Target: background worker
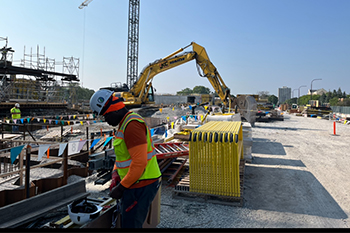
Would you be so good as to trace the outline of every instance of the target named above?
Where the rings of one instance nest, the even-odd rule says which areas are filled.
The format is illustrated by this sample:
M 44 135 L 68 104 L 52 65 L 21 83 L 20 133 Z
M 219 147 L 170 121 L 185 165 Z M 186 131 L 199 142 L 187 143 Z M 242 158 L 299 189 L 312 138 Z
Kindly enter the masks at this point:
M 121 199 L 121 228 L 142 228 L 146 218 L 150 206 L 159 188 L 161 173 L 158 164 L 150 132 L 143 118 L 139 115 L 128 110 L 123 103 L 123 99 L 115 96 L 113 91 L 102 89 L 96 92 L 90 99 L 90 107 L 98 115 L 103 115 L 106 122 L 110 125 L 115 126 L 119 125 L 118 130 L 113 142 L 116 157 L 116 161 L 112 175 L 112 181 L 110 187 L 110 196 L 115 199 Z
M 21 112 L 19 108 L 20 108 L 20 107 L 19 103 L 16 103 L 14 107 L 10 110 L 12 119 L 13 121 L 21 118 Z M 13 126 L 12 127 L 12 131 L 15 132 L 19 131 L 19 126 L 15 125 Z

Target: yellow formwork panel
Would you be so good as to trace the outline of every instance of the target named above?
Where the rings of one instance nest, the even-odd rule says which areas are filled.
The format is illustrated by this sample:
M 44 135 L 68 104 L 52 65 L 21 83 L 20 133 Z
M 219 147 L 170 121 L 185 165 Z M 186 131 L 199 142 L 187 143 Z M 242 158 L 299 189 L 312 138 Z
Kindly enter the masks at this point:
M 189 144 L 190 174 L 190 192 L 195 192 L 228 196 L 240 197 L 240 186 L 239 167 L 240 159 L 243 159 L 243 136 L 242 125 L 240 121 L 211 121 L 198 128 L 194 129 L 191 134 L 191 139 Z

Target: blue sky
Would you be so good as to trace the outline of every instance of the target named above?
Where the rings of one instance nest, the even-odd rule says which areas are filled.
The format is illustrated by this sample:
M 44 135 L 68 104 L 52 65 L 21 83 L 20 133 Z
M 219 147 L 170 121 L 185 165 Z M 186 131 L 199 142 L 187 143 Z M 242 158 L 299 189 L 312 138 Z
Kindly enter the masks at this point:
M 350 0 L 159 0 L 141 0 L 140 6 L 139 51 L 139 72 L 147 65 L 157 59 L 164 57 L 194 41 L 205 48 L 212 62 L 216 67 L 232 94 L 255 94 L 260 91 L 267 91 L 271 94 L 278 95 L 278 88 L 285 86 L 292 88 L 292 95 L 297 96 L 299 86 L 307 85 L 300 88 L 300 95 L 306 95 L 313 79 L 322 79 L 313 82 L 313 89 L 322 89 L 331 90 L 340 88 L 350 94 L 350 13 Z M 39 45 L 39 55 L 45 53 L 46 57 L 54 59 L 58 65 L 65 57 L 80 58 L 80 82 L 83 87 L 96 90 L 109 85 L 113 82 L 126 82 L 127 66 L 128 0 L 93 0 L 84 10 L 77 7 L 85 0 L 2 0 L 1 4 L 0 37 L 8 37 L 10 46 L 15 50 L 14 63 L 24 58 L 24 45 L 27 55 L 32 47 L 34 55 Z M 207 79 L 199 77 L 194 60 L 155 76 L 153 84 L 158 94 L 175 92 L 200 85 L 213 89 Z M 62 66 L 56 66 L 56 72 L 62 72 Z M 0 47 L 5 45 L 4 41 L 0 41 Z

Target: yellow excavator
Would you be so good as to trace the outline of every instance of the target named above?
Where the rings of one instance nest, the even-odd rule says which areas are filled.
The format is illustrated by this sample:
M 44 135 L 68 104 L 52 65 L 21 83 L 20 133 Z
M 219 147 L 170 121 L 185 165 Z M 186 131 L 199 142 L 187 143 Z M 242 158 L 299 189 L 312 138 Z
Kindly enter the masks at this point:
M 130 109 L 154 104 L 154 93 L 152 83 L 154 76 L 160 73 L 178 66 L 193 60 L 195 60 L 198 72 L 201 77 L 206 77 L 209 81 L 223 103 L 223 108 L 234 108 L 239 111 L 244 118 L 249 122 L 254 124 L 255 120 L 254 114 L 251 113 L 256 111 L 256 102 L 254 98 L 248 96 L 246 97 L 236 98 L 230 95 L 230 90 L 224 82 L 216 68 L 212 63 L 209 58 L 205 48 L 192 41 L 190 44 L 161 59 L 155 61 L 144 68 L 140 74 L 138 79 L 130 89 L 126 84 L 121 85 L 121 83 L 112 83 L 110 87 L 104 87 L 100 89 L 109 89 L 115 91 L 119 96 L 124 98 L 126 106 Z M 184 52 L 183 51 L 192 45 L 192 51 Z

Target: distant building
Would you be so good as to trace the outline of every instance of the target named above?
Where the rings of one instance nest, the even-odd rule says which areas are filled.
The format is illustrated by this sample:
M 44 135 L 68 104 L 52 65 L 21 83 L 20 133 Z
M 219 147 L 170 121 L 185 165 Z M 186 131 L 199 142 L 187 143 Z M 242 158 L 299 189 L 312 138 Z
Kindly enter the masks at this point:
M 316 90 L 312 90 L 312 95 L 322 95 L 324 93 L 325 94 L 328 92 L 324 89 L 323 88 Z M 311 95 L 311 91 L 309 88 L 308 93 L 307 95 Z
M 291 99 L 291 88 L 284 86 L 282 88 L 278 88 L 278 100 L 279 104 L 282 104 L 287 100 Z

